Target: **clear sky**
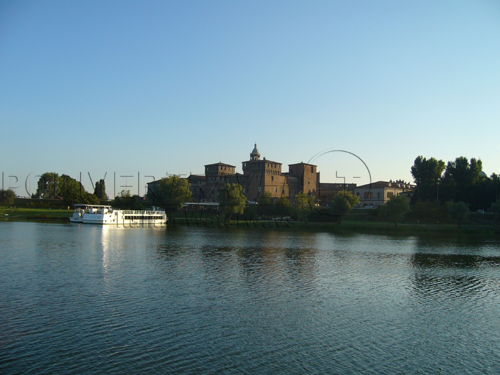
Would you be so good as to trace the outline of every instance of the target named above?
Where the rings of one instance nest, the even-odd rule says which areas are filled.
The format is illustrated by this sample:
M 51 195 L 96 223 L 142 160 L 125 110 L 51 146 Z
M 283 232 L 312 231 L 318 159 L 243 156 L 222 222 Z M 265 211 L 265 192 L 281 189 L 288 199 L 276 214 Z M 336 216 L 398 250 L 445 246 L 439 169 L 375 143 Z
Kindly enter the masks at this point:
M 5 1 L 0 2 L 0 169 L 4 174 L 4 187 L 21 186 L 15 192 L 25 196 L 25 179 L 31 175 L 33 191 L 37 175 L 50 171 L 80 179 L 90 191 L 89 172 L 94 181 L 105 176 L 108 195 L 127 183 L 135 194 L 139 172 L 142 194 L 145 182 L 168 174 L 203 174 L 204 165 L 221 161 L 236 166 L 241 173 L 241 162 L 248 160 L 255 142 L 264 158 L 283 163 L 283 171 L 288 171 L 288 164 L 310 161 L 317 165 L 323 182 L 343 182 L 335 176 L 346 177 L 346 182 L 368 183 L 368 175 L 363 164 L 349 153 L 331 152 L 315 158 L 318 153 L 333 150 L 346 150 L 360 157 L 369 168 L 373 180 L 412 180 L 410 169 L 416 156 L 435 157 L 447 162 L 461 156 L 481 158 L 486 174 L 500 173 L 500 4 L 497 0 L 451 1 L 146 1 Z

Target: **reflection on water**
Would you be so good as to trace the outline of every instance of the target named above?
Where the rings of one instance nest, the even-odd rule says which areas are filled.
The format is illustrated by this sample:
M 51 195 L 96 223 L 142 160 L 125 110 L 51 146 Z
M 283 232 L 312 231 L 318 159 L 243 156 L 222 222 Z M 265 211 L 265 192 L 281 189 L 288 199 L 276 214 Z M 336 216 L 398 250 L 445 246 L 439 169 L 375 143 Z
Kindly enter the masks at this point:
M 500 368 L 500 319 L 499 315 L 500 247 L 497 239 L 379 236 L 353 234 L 340 236 L 329 233 L 251 229 L 177 228 L 131 228 L 23 223 L 1 223 L 0 228 L 0 373 L 193 373 L 367 373 L 382 374 L 405 373 L 497 373 Z

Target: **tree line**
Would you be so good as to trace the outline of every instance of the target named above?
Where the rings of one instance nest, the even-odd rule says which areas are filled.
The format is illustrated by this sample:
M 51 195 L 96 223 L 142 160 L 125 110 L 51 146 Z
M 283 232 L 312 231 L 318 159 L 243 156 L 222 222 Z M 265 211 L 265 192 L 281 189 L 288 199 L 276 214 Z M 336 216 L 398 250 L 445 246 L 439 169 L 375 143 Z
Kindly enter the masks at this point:
M 108 199 L 105 189 L 105 183 L 103 179 L 96 182 L 93 193 L 87 192 L 81 183 L 75 179 L 65 174 L 60 175 L 54 172 L 46 172 L 41 175 L 37 183 L 37 189 L 36 193 L 32 195 L 32 198 L 45 199 L 61 199 L 65 204 L 70 205 L 78 203 L 87 204 L 97 204 Z M 16 197 L 15 193 L 10 189 L 0 191 L 0 204 L 5 205 L 13 205 Z
M 415 160 L 411 170 L 412 175 L 416 184 L 416 189 L 412 201 L 412 206 L 418 202 L 430 201 L 439 203 L 450 202 L 464 202 L 472 210 L 489 210 L 493 204 L 497 202 L 500 183 L 498 174 L 494 173 L 489 177 L 482 171 L 482 161 L 474 158 L 469 160 L 465 157 L 458 157 L 454 161 L 450 161 L 445 165 L 444 161 L 433 158 L 428 159 L 422 156 L 418 156 Z

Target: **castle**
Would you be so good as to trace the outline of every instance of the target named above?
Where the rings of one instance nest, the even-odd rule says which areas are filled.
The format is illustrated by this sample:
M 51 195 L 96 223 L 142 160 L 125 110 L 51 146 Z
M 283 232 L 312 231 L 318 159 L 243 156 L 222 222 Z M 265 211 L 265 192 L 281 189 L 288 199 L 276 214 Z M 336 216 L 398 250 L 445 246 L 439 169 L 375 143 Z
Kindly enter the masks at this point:
M 325 183 L 320 183 L 320 174 L 317 170 L 317 166 L 312 164 L 302 162 L 288 165 L 288 172 L 282 172 L 282 163 L 262 158 L 256 144 L 250 154 L 250 159 L 242 162 L 243 173 L 236 173 L 236 166 L 220 162 L 205 165 L 205 175 L 190 175 L 187 179 L 192 196 L 192 202 L 218 202 L 219 191 L 224 188 L 225 184 L 238 184 L 242 186 L 242 191 L 248 202 L 255 202 L 269 192 L 272 202 L 284 196 L 293 202 L 296 195 L 301 192 L 307 195 L 315 196 L 320 205 L 325 205 L 332 200 L 334 195 L 342 191 L 348 191 L 360 198 L 360 207 L 378 207 L 386 202 L 394 195 L 405 194 L 409 199 L 415 186 L 401 181 L 392 182 L 378 181 L 360 187 L 355 184 Z M 154 181 L 148 184 L 149 189 L 154 188 L 160 181 Z
M 275 200 L 281 197 L 293 198 L 300 192 L 310 195 L 315 195 L 319 184 L 319 175 L 316 165 L 301 162 L 288 165 L 288 172 L 282 172 L 282 163 L 262 158 L 256 144 L 250 155 L 250 160 L 242 162 L 243 175 L 235 172 L 236 167 L 222 162 L 205 165 L 205 175 L 190 175 L 187 179 L 190 184 L 193 200 L 200 202 L 216 202 L 218 198 L 218 192 L 227 183 L 232 184 L 236 183 L 242 186 L 242 191 L 248 201 L 256 201 L 266 193 L 270 193 L 272 199 Z

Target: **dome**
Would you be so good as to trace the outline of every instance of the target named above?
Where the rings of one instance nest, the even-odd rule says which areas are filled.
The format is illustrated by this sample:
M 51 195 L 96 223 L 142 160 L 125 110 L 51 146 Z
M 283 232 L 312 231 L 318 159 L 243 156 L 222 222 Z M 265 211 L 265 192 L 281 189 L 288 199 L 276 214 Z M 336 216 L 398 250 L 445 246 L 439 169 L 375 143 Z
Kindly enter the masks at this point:
M 253 160 L 259 160 L 260 158 L 260 154 L 257 148 L 256 142 L 254 145 L 254 149 L 252 151 L 250 155 L 250 159 Z

